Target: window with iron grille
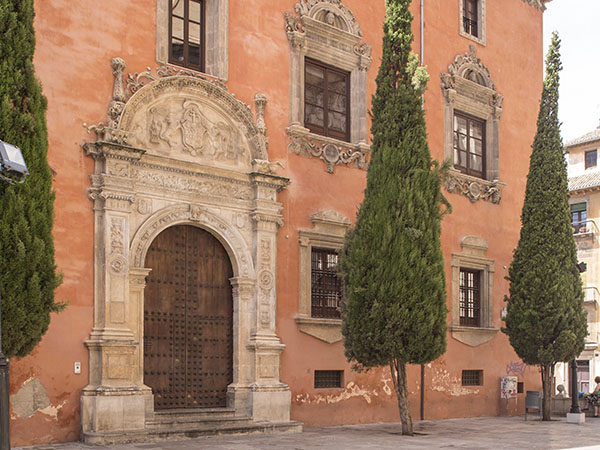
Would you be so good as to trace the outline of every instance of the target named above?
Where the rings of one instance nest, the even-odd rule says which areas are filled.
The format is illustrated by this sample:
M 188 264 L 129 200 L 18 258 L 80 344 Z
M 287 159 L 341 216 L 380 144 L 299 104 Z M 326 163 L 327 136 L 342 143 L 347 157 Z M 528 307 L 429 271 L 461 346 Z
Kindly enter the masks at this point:
M 481 272 L 479 271 L 461 268 L 459 275 L 459 285 L 460 293 L 459 308 L 460 326 L 469 326 L 480 327 L 481 294 L 480 284 L 481 276 Z
M 584 201 L 579 203 L 571 204 L 571 222 L 574 234 L 585 233 L 587 230 L 586 226 L 587 222 L 587 205 Z
M 478 0 L 464 0 L 463 10 L 464 14 L 463 19 L 463 25 L 465 33 L 469 34 L 476 37 L 479 37 L 478 28 Z
M 517 382 L 517 394 L 521 394 L 524 393 L 524 382 Z
M 305 93 L 304 97 L 305 105 L 305 127 L 314 133 L 339 139 L 346 141 L 350 140 L 350 93 L 349 73 L 313 60 L 305 59 Z
M 476 118 L 455 112 L 454 119 L 454 167 L 461 172 L 480 178 L 484 178 L 485 168 L 485 122 Z
M 483 385 L 483 370 L 462 370 L 462 386 L 479 386 Z
M 339 388 L 343 387 L 343 370 L 314 370 L 314 388 Z
M 340 318 L 340 306 L 343 296 L 342 280 L 338 275 L 338 253 L 334 250 L 313 248 L 311 256 L 311 316 L 323 318 Z
M 200 71 L 204 71 L 205 61 L 205 7 L 204 0 L 169 0 L 169 34 L 170 38 L 169 49 L 169 62 L 173 64 Z
M 597 166 L 597 150 L 592 150 L 590 151 L 586 151 L 585 154 L 585 169 L 591 168 Z

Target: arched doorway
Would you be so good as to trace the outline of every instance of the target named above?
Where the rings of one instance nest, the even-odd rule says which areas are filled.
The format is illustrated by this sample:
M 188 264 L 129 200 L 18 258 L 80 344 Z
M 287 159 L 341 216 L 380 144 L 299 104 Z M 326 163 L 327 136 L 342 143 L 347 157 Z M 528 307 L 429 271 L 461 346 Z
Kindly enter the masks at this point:
M 232 290 L 229 280 L 233 275 L 232 267 L 226 250 L 216 238 L 206 231 L 190 225 L 177 225 L 162 231 L 151 244 L 146 256 L 145 267 L 152 269 L 148 276 L 144 297 L 144 384 L 153 389 L 155 409 L 196 408 L 208 408 L 225 407 L 227 386 L 232 382 L 233 375 L 232 352 L 233 348 L 232 303 Z

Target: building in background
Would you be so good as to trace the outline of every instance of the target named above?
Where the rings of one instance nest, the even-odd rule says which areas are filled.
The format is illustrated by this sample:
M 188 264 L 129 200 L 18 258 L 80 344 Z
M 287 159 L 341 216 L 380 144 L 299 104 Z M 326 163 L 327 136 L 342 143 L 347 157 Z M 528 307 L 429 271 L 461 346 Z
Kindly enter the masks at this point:
M 578 392 L 590 392 L 595 388 L 594 378 L 600 374 L 599 322 L 600 318 L 600 228 L 600 171 L 598 156 L 600 149 L 600 126 L 593 131 L 566 143 L 565 147 L 568 157 L 570 204 L 572 225 L 578 253 L 578 260 L 586 264 L 587 269 L 582 275 L 585 298 L 584 306 L 588 319 L 588 335 L 586 340 L 585 349 L 577 359 Z M 561 384 L 570 385 L 570 378 L 568 364 L 558 364 L 556 372 L 556 385 Z
M 31 356 L 11 362 L 11 434 L 13 445 L 75 440 L 99 443 L 151 436 L 170 431 L 193 434 L 213 430 L 298 430 L 299 423 L 316 426 L 399 420 L 397 405 L 388 368 L 355 373 L 344 357 L 339 310 L 343 295 L 336 272 L 337 252 L 361 202 L 370 150 L 369 111 L 381 50 L 385 0 L 154 0 L 146 2 L 81 0 L 77 2 L 35 0 L 36 69 L 48 100 L 49 160 L 54 170 L 56 261 L 65 278 L 56 295 L 70 304 L 65 311 L 53 316 L 48 333 Z M 413 1 L 414 51 L 422 57 L 431 78 L 424 102 L 432 157 L 455 162 L 443 189 L 454 210 L 442 223 L 442 244 L 447 274 L 448 352 L 424 368 L 424 386 L 417 366 L 408 368 L 412 415 L 429 419 L 510 414 L 524 411 L 524 390 L 540 390 L 539 371 L 522 363 L 501 331 L 507 271 L 519 236 L 521 210 L 542 85 L 542 0 L 448 0 L 422 3 Z M 518 377 L 518 391 L 501 400 L 500 379 L 506 375 Z

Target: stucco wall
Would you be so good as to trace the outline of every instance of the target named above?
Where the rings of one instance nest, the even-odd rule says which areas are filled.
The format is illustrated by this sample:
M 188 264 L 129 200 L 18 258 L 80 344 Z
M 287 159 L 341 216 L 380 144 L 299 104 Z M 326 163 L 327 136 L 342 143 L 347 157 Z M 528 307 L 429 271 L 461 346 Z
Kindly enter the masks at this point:
M 56 297 L 69 303 L 67 310 L 53 317 L 48 333 L 30 357 L 11 361 L 11 394 L 17 394 L 32 380 L 44 389 L 50 404 L 24 418 L 15 407 L 11 412 L 11 437 L 13 445 L 78 440 L 80 391 L 88 382 L 88 352 L 83 342 L 90 335 L 93 319 L 93 210 L 87 193 L 94 162 L 82 152 L 81 144 L 92 139 L 84 126 L 105 120 L 112 93 L 111 57 L 120 56 L 127 62 L 126 72 L 135 73 L 156 66 L 154 2 L 115 0 L 110 2 L 53 0 L 36 0 L 36 70 L 48 100 L 49 162 L 54 171 L 56 260 L 65 277 Z M 321 210 L 334 210 L 354 221 L 365 184 L 366 171 L 338 165 L 330 175 L 322 161 L 289 153 L 285 129 L 289 124 L 289 43 L 285 33 L 283 12 L 293 12 L 295 0 L 261 1 L 229 0 L 229 47 L 228 90 L 249 105 L 258 91 L 267 95 L 266 121 L 270 160 L 283 163 L 277 173 L 291 179 L 291 184 L 279 194 L 284 222 L 278 233 L 277 333 L 286 347 L 282 355 L 281 378 L 292 390 L 292 418 L 311 426 L 398 420 L 397 407 L 388 368 L 361 374 L 353 373 L 344 357 L 342 342 L 330 344 L 300 332 L 294 319 L 299 310 L 299 229 L 311 229 L 311 215 Z M 522 0 L 487 1 L 487 46 L 475 44 L 458 34 L 458 0 L 425 2 L 425 60 L 431 79 L 425 100 L 430 149 L 436 159 L 444 158 L 444 106 L 438 78 L 458 54 L 465 54 L 473 43 L 504 99 L 503 112 L 499 125 L 500 141 L 499 178 L 507 184 L 499 204 L 446 193 L 454 212 L 444 218 L 442 239 L 449 285 L 451 281 L 450 254 L 461 252 L 460 239 L 466 235 L 481 236 L 490 246 L 485 256 L 495 261 L 493 304 L 494 328 L 501 328 L 500 315 L 508 285 L 504 277 L 519 235 L 519 218 L 542 81 L 542 13 Z M 514 402 L 508 407 L 499 400 L 499 376 L 518 373 L 527 391 L 540 389 L 537 369 L 520 366 L 506 336 L 498 331 L 491 341 L 473 348 L 449 337 L 447 354 L 426 367 L 425 418 L 430 419 L 515 413 Z M 380 56 L 384 1 L 344 0 L 363 30 L 363 41 L 373 46 L 373 62 L 368 73 L 368 99 L 375 91 L 375 80 Z M 344 370 L 345 389 L 314 390 L 313 370 Z M 484 369 L 485 377 L 483 387 L 462 388 L 460 378 L 462 369 Z M 413 418 L 419 417 L 419 367 L 408 368 Z M 419 2 L 412 4 L 414 14 L 415 52 L 419 50 Z M 82 362 L 82 374 L 73 374 L 73 362 Z M 39 389 L 28 389 L 37 400 L 44 399 Z M 516 405 L 522 411 L 525 396 L 519 396 Z M 448 286 L 448 308 L 452 300 Z

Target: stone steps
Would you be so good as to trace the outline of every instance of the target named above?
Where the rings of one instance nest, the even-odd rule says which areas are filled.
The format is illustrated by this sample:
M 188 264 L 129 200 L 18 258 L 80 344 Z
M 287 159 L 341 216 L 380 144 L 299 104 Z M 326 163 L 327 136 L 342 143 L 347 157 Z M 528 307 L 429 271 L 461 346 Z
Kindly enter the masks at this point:
M 171 440 L 184 440 L 207 436 L 234 434 L 297 432 L 302 432 L 302 423 L 293 421 L 287 422 L 253 422 L 250 416 L 234 416 L 234 410 L 219 409 L 217 410 L 192 410 L 170 411 L 166 413 L 156 413 L 154 419 L 147 421 L 145 430 L 96 433 L 91 432 L 83 433 L 82 440 L 87 444 L 100 445 L 136 442 L 145 442 Z

